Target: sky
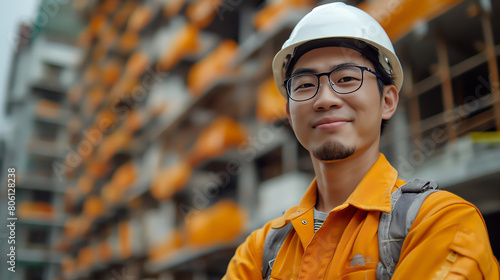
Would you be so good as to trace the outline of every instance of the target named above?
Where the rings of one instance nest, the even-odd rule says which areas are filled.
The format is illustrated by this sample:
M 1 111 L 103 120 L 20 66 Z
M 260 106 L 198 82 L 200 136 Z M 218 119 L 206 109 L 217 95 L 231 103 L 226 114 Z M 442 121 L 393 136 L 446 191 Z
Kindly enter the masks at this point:
M 1 135 L 4 122 L 5 98 L 12 60 L 16 46 L 14 36 L 18 31 L 18 26 L 22 23 L 32 24 L 36 19 L 36 15 L 38 11 L 40 0 L 0 0 L 3 5 L 0 11 L 0 135 Z

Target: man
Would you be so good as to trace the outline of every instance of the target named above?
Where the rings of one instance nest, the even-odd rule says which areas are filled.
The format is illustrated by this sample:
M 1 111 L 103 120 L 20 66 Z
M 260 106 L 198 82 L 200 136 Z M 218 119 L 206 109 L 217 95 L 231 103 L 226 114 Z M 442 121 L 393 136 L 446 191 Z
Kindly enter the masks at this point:
M 273 61 L 273 72 L 277 86 L 287 101 L 287 116 L 298 140 L 310 153 L 316 177 L 298 205 L 287 210 L 283 216 L 268 223 L 264 227 L 253 232 L 237 250 L 228 267 L 225 279 L 261 279 L 265 239 L 271 229 L 279 229 L 290 223 L 294 226 L 286 235 L 272 266 L 271 279 L 376 279 L 377 266 L 380 261 L 378 230 L 381 213 L 391 211 L 391 194 L 406 182 L 397 178 L 397 172 L 378 151 L 382 124 L 391 118 L 397 107 L 399 91 L 403 81 L 402 68 L 391 43 L 382 27 L 371 16 L 356 8 L 339 2 L 318 6 L 299 22 Z M 423 203 L 402 246 L 393 279 L 499 279 L 499 265 L 492 252 L 484 222 L 479 212 L 473 205 L 446 191 L 438 191 L 428 196 Z

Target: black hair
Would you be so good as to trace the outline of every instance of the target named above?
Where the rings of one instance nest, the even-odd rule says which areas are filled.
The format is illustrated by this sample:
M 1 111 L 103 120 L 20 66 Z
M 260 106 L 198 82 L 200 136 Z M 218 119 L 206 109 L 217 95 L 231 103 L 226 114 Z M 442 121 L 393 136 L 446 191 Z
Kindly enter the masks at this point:
M 294 53 L 287 67 L 285 74 L 285 79 L 290 77 L 294 66 L 302 55 L 311 50 L 324 47 L 332 47 L 334 46 L 348 48 L 352 49 L 358 52 L 372 63 L 375 72 L 381 76 L 377 79 L 377 83 L 380 95 L 382 96 L 383 90 L 386 85 L 395 85 L 395 80 L 393 76 L 385 70 L 379 60 L 379 52 L 377 48 L 365 42 L 351 38 L 325 38 L 307 42 L 297 47 L 294 51 Z M 388 122 L 388 120 L 382 120 L 381 129 L 381 133 L 383 133 L 384 129 Z

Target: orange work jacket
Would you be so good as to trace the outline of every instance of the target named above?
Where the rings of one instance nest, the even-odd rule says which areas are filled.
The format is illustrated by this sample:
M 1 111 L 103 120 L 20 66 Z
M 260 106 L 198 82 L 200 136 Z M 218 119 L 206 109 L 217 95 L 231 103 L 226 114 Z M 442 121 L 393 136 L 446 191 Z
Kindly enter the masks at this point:
M 314 234 L 313 208 L 316 203 L 317 191 L 316 179 L 313 181 L 298 205 L 287 210 L 283 216 L 268 223 L 263 227 L 251 233 L 243 244 L 239 246 L 227 269 L 224 279 L 238 280 L 251 279 L 261 279 L 262 254 L 265 238 L 270 228 L 279 228 L 291 222 L 294 228 L 285 240 L 275 261 L 270 279 L 340 279 L 344 280 L 365 279 L 376 279 L 376 268 L 379 261 L 379 251 L 377 230 L 381 211 L 389 212 L 391 208 L 391 193 L 406 182 L 397 178 L 397 172 L 381 153 L 379 158 L 346 201 L 332 210 L 319 230 Z M 400 259 L 392 279 L 483 279 L 494 280 L 499 279 L 499 265 L 493 254 L 484 220 L 476 207 L 463 199 L 447 191 L 440 191 L 429 196 L 424 202 L 402 247 Z

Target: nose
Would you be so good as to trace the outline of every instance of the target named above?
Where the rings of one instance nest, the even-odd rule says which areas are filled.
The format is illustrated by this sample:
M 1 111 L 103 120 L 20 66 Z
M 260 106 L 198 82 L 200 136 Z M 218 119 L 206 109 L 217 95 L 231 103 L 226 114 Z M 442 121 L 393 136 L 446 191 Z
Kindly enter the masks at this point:
M 327 76 L 320 77 L 318 92 L 315 97 L 314 104 L 314 109 L 317 111 L 328 110 L 334 108 L 338 108 L 342 107 L 344 102 L 342 98 L 333 89 Z

